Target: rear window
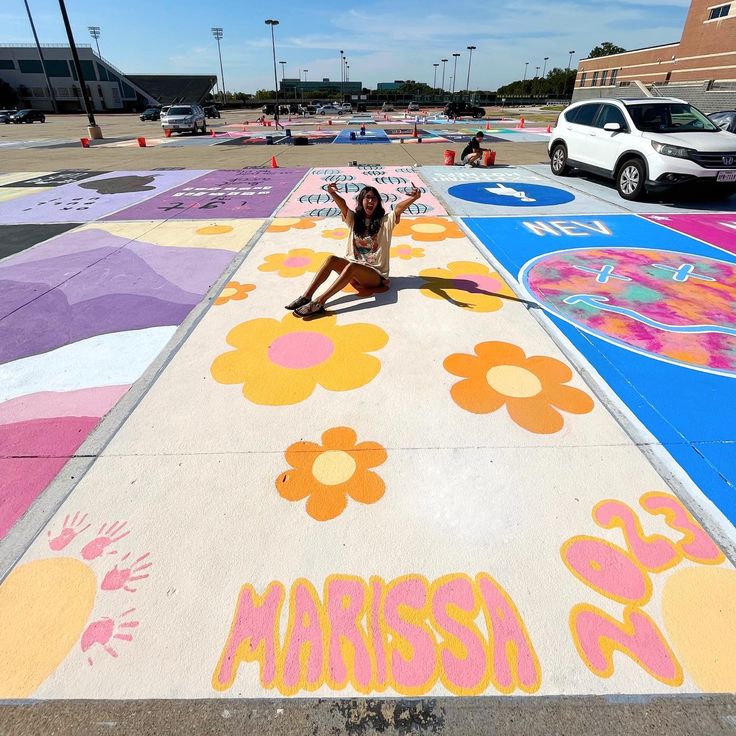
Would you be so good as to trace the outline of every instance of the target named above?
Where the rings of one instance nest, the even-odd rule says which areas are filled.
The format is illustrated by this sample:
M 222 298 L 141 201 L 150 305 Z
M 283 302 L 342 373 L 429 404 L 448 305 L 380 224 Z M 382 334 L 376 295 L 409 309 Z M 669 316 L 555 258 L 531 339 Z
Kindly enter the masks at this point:
M 187 106 L 177 106 L 169 108 L 168 112 L 169 115 L 191 115 L 193 111 L 191 107 Z
M 595 118 L 601 106 L 600 104 L 586 104 L 588 105 L 583 105 L 578 109 L 578 113 L 574 122 L 580 125 L 592 125 Z
M 564 111 L 563 116 L 566 121 L 571 123 L 576 122 L 577 115 L 580 109 L 579 107 Z

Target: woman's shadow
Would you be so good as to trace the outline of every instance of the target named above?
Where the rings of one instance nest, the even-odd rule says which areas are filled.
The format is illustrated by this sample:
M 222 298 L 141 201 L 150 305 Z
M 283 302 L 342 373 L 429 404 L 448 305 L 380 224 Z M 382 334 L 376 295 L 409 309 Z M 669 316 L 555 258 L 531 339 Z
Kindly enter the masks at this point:
M 506 300 L 520 303 L 529 308 L 539 308 L 539 304 L 505 293 L 495 292 L 484 289 L 471 280 L 433 277 L 398 276 L 391 278 L 389 287 L 377 291 L 361 289 L 352 294 L 344 294 L 329 303 L 325 312 L 316 317 L 338 314 L 344 314 L 369 308 L 385 306 L 397 303 L 400 291 L 412 289 L 424 289 L 454 305 L 463 308 L 470 308 L 472 304 L 450 296 L 449 291 L 463 291 L 470 294 L 493 296 Z

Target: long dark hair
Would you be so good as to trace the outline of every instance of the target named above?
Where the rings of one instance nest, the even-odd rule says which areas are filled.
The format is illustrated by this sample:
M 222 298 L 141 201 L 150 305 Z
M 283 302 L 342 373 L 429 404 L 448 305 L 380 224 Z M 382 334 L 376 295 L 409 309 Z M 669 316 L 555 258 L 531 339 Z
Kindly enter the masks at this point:
M 358 194 L 356 198 L 356 205 L 353 230 L 358 237 L 375 236 L 380 229 L 381 221 L 385 214 L 382 201 L 381 196 L 376 188 L 372 186 L 365 186 Z M 378 202 L 371 218 L 367 220 L 363 206 L 363 200 L 367 193 L 372 193 L 376 197 Z

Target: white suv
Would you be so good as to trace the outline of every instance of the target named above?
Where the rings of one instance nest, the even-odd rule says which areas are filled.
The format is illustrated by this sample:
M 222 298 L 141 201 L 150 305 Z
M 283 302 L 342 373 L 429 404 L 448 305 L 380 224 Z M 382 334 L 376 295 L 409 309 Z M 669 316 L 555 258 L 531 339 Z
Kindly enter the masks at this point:
M 701 112 L 684 101 L 672 98 L 645 98 L 641 99 L 602 99 L 571 104 L 559 117 L 552 132 L 548 148 L 552 172 L 560 177 L 574 167 L 614 179 L 620 196 L 628 200 L 640 199 L 646 192 L 656 192 L 691 184 L 706 185 L 708 193 L 717 198 L 729 197 L 736 192 L 736 140 L 733 135 L 722 131 Z
M 168 129 L 177 132 L 189 131 L 193 134 L 202 133 L 206 133 L 207 127 L 205 114 L 202 108 L 196 104 L 178 104 L 170 107 L 161 117 L 161 126 L 164 130 Z

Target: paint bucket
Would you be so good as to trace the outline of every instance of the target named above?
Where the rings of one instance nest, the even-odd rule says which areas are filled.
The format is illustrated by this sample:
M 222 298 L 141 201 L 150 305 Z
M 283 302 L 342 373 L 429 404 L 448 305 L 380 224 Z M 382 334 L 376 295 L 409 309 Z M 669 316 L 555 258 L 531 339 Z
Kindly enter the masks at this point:
M 356 135 L 355 131 L 350 130 L 349 135 L 350 140 L 356 140 Z
M 170 138 L 171 136 L 171 132 L 172 132 L 170 128 L 165 128 L 164 130 L 164 134 L 166 138 Z
M 271 135 L 266 135 L 265 137 L 266 145 L 273 145 L 274 141 L 273 140 L 273 136 Z
M 420 136 L 418 136 L 416 140 L 417 143 L 420 144 L 422 143 L 422 137 Z
M 89 139 L 87 138 L 81 138 L 80 141 L 81 147 L 85 148 L 89 148 Z
M 454 150 L 448 149 L 444 151 L 444 166 L 453 166 L 455 162 L 455 156 L 456 154 Z
M 486 166 L 493 166 L 495 163 L 496 154 L 495 150 L 486 150 L 483 154 L 483 164 Z
M 285 135 L 290 138 L 292 135 L 291 129 L 285 129 Z
M 137 140 L 139 147 L 146 147 L 146 141 L 145 137 L 138 137 Z

